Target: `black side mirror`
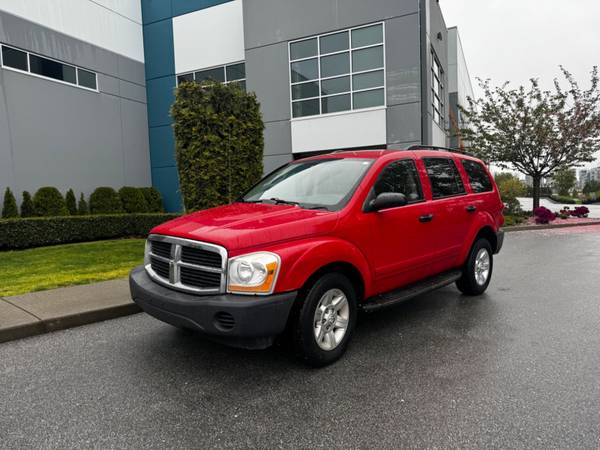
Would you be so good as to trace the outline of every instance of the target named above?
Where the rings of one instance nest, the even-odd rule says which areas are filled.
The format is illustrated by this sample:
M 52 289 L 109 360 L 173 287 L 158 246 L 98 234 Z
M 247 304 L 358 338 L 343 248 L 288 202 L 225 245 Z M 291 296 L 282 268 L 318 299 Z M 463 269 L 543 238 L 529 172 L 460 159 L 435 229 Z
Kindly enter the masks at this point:
M 369 211 L 377 211 L 404 206 L 407 204 L 407 200 L 404 194 L 400 193 L 381 193 L 373 200 L 369 204 Z

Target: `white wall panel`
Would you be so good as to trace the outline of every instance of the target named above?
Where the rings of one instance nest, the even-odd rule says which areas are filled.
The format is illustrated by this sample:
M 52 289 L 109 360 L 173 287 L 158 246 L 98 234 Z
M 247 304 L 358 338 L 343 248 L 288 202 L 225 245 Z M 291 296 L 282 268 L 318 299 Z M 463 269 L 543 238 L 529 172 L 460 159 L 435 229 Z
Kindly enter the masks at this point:
M 0 10 L 15 15 L 78 39 L 139 61 L 144 61 L 143 48 L 143 38 L 141 22 L 141 0 L 11 0 L 0 0 Z
M 173 22 L 175 69 L 177 73 L 182 73 L 244 60 L 245 56 L 242 0 L 237 0 L 208 8 L 174 18 Z
M 381 109 L 327 116 L 321 116 L 292 120 L 291 126 L 292 130 L 292 149 L 293 153 L 350 148 L 377 145 L 386 145 L 386 113 L 385 108 Z

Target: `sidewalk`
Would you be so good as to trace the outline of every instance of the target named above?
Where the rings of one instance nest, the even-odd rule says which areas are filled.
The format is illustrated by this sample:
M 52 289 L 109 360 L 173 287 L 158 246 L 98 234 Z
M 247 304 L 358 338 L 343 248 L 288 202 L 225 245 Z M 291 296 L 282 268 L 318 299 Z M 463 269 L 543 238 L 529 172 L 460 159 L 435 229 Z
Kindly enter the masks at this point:
M 83 325 L 136 313 L 140 311 L 139 307 L 132 302 L 129 291 L 128 278 L 92 284 L 54 289 L 17 296 L 0 298 L 0 342 L 2 342 Z

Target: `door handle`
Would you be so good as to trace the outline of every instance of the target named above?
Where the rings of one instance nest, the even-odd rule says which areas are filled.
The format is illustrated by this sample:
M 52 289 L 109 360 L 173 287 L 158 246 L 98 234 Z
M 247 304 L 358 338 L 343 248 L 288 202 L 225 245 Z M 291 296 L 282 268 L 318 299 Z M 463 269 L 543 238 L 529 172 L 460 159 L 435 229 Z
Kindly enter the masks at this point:
M 419 221 L 422 223 L 431 222 L 434 216 L 432 215 L 434 214 L 426 214 L 428 215 L 423 215 L 419 217 Z
M 472 205 L 470 205 L 466 207 L 466 211 L 470 213 L 472 213 L 476 211 L 477 210 L 476 206 Z

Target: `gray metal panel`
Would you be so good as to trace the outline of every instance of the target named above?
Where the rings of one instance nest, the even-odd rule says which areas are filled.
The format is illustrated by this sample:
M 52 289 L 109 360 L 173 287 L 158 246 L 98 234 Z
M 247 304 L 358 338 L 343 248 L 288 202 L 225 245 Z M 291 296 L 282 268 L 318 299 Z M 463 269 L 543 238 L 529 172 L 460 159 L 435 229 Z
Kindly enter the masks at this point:
M 143 103 L 146 103 L 146 91 L 145 87 L 140 85 L 121 80 L 119 80 L 119 94 L 121 97 Z
M 127 57 L 118 54 L 118 78 L 129 81 L 140 85 L 145 86 L 145 69 L 144 64 Z
M 410 104 L 397 105 L 388 107 L 386 112 L 387 120 L 387 139 L 388 143 L 395 143 L 421 141 L 421 102 L 415 102 Z
M 245 31 L 245 44 L 247 49 L 340 29 L 418 12 L 418 0 L 377 0 L 375 7 L 372 1 L 356 0 L 253 0 L 243 2 Z
M 123 140 L 122 145 L 124 172 L 124 177 L 123 184 L 134 186 L 147 186 L 151 185 L 150 167 L 150 159 L 148 137 L 147 112 L 146 104 L 124 99 L 121 99 L 121 113 Z
M 8 111 L 6 107 L 5 91 L 4 86 L 4 71 L 0 70 L 0 195 L 4 195 L 4 189 L 9 186 L 13 186 L 14 180 L 13 168 L 12 147 L 10 135 L 9 120 Z
M 248 90 L 255 92 L 261 105 L 263 120 L 267 122 L 290 119 L 290 93 L 288 59 L 288 46 L 286 42 L 246 51 L 246 73 Z
M 386 32 L 386 60 L 387 82 L 387 102 L 388 106 L 421 101 L 421 90 L 419 17 L 418 13 L 411 15 L 392 19 L 385 22 Z
M 291 154 L 287 155 L 264 156 L 264 174 L 268 174 L 279 167 L 291 161 L 293 156 Z
M 265 123 L 264 140 L 265 138 L 264 155 L 267 156 L 287 154 L 291 154 L 292 150 L 291 137 L 291 126 L 289 121 L 284 121 Z

